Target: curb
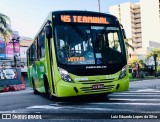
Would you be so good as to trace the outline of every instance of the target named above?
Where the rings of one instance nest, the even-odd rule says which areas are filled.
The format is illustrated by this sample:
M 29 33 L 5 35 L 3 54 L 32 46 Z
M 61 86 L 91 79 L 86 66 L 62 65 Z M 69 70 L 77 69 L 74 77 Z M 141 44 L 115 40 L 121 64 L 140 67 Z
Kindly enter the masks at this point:
M 160 77 L 156 77 L 158 78 L 155 77 L 153 78 L 144 78 L 134 79 L 130 79 L 130 82 L 138 81 L 149 80 L 153 80 L 160 79 Z
M 11 85 L 8 87 L 5 86 L 0 88 L 0 93 L 3 92 L 16 91 L 25 90 L 26 88 L 24 84 L 19 84 L 17 85 Z

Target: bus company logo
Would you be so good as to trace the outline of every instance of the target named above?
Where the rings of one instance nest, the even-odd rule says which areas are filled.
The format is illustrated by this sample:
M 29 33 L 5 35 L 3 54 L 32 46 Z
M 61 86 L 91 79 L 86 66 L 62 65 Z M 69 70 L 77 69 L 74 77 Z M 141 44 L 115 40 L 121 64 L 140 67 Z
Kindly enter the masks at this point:
M 11 116 L 11 114 L 2 114 L 2 119 L 12 119 Z
M 107 66 L 86 66 L 86 69 L 92 69 L 101 68 L 99 69 L 107 68 Z

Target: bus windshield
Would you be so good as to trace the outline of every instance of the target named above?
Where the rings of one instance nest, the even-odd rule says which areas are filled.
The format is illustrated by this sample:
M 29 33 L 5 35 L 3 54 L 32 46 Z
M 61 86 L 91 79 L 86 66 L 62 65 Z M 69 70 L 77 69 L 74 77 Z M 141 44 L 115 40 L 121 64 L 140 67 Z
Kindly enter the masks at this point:
M 59 25 L 55 27 L 56 41 L 56 46 L 58 62 L 63 64 L 70 65 L 90 65 L 88 64 L 95 65 L 100 65 L 117 64 L 122 63 L 124 60 L 125 51 L 124 53 L 122 47 L 122 43 L 123 44 L 121 32 L 119 27 L 113 26 L 115 27 L 112 27 L 108 25 L 103 26 L 101 25 L 93 25 L 95 26 L 89 25 L 77 25 L 73 24 L 65 25 L 67 24 L 63 25 Z

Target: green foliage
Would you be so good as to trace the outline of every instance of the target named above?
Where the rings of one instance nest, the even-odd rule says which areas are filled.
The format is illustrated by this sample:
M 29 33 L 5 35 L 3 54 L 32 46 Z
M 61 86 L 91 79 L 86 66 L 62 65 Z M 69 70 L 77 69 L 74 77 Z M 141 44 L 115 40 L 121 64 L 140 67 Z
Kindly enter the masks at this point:
M 139 64 L 140 68 L 144 68 L 145 62 L 144 64 L 143 60 L 136 59 L 132 61 L 134 62 L 131 64 L 132 69 L 133 68 L 134 68 L 137 62 Z
M 158 72 L 160 72 L 160 66 L 158 66 L 157 69 Z
M 157 60 L 160 61 L 160 48 L 156 48 L 154 49 L 149 53 L 148 53 L 146 57 L 147 59 L 153 56 L 155 55 L 153 54 L 157 54 Z
M 7 43 L 8 39 L 8 35 L 9 37 L 12 33 L 12 31 L 10 27 L 9 28 L 10 21 L 9 17 L 1 13 L 0 14 L 0 33 Z

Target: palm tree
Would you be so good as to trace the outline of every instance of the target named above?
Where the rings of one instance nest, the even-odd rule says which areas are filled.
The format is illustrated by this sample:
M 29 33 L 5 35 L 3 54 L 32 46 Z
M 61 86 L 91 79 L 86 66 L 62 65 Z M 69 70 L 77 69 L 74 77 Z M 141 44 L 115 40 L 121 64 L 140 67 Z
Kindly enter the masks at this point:
M 147 59 L 155 55 L 156 53 L 157 55 L 157 60 L 160 60 L 160 48 L 156 48 L 154 49 L 149 53 L 148 53 L 146 57 Z
M 9 41 L 8 36 L 10 36 L 12 33 L 12 31 L 10 27 L 9 28 L 10 22 L 10 21 L 9 17 L 1 13 L 0 14 L 0 34 L 5 40 L 5 42 L 8 42 Z
M 128 41 L 133 41 L 133 39 L 132 38 L 128 38 L 124 40 L 124 41 L 126 48 L 128 54 L 128 48 L 131 48 L 134 52 L 134 47 L 128 43 L 130 42 Z

